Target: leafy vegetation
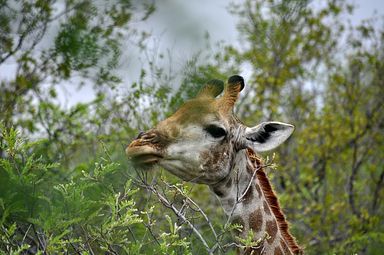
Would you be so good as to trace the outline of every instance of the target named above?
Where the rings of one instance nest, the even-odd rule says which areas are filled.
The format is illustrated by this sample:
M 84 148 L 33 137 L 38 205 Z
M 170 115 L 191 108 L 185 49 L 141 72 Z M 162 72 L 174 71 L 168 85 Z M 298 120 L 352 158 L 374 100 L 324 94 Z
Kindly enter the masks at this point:
M 250 126 L 268 119 L 292 123 L 297 127 L 293 137 L 277 151 L 275 161 L 279 168 L 268 171 L 295 236 L 308 254 L 381 254 L 384 243 L 384 167 L 384 117 L 383 113 L 384 77 L 384 32 L 378 25 L 380 21 L 371 19 L 354 26 L 347 21 L 354 8 L 349 2 L 334 0 L 315 8 L 313 3 L 306 1 L 244 1 L 229 8 L 238 17 L 242 46 L 223 45 L 213 53 L 211 49 L 202 49 L 203 54 L 185 61 L 185 71 L 178 75 L 171 73 L 151 59 L 142 66 L 140 78 L 128 85 L 123 84 L 117 70 L 122 49 L 131 52 L 124 41 L 128 40 L 145 53 L 150 34 L 134 25 L 148 19 L 157 9 L 151 1 L 134 2 L 119 0 L 98 4 L 93 1 L 6 1 L 0 1 L 0 68 L 12 63 L 16 66 L 13 75 L 0 77 L 0 254 L 206 254 L 234 254 L 237 244 L 230 234 L 240 226 L 228 224 L 219 204 L 204 186 L 184 183 L 160 169 L 148 172 L 136 171 L 125 158 L 124 148 L 139 131 L 147 129 L 172 112 L 186 99 L 192 97 L 204 82 L 212 78 L 225 78 L 247 67 L 247 84 L 236 113 Z M 91 83 L 96 97 L 91 101 L 64 108 L 59 99 L 60 89 L 71 84 L 80 87 Z M 251 237 L 241 241 L 245 243 L 253 242 Z M 152 58 L 164 58 L 161 53 Z

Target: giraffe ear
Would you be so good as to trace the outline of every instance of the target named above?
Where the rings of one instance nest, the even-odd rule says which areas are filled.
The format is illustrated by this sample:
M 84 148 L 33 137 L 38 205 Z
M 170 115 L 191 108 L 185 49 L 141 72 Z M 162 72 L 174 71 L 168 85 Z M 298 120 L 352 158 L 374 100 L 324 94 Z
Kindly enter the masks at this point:
M 294 126 L 289 124 L 278 122 L 264 122 L 252 128 L 246 128 L 245 135 L 246 145 L 251 148 L 258 152 L 262 152 L 271 150 L 277 147 L 290 137 L 294 130 Z

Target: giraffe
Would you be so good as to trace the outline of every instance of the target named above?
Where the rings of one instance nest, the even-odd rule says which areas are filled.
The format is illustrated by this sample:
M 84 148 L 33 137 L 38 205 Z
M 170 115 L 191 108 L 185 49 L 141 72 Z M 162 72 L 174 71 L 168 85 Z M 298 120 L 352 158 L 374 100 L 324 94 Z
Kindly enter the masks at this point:
M 302 250 L 290 233 L 286 219 L 280 208 L 278 201 L 264 170 L 263 162 L 256 153 L 272 150 L 285 141 L 293 133 L 294 125 L 278 122 L 264 122 L 253 127 L 246 127 L 234 114 L 233 107 L 245 85 L 244 80 L 241 76 L 235 75 L 229 78 L 226 84 L 219 80 L 212 80 L 203 87 L 195 98 L 184 103 L 173 115 L 162 121 L 154 128 L 146 132 L 141 132 L 136 139 L 131 142 L 125 151 L 128 156 L 135 164 L 145 168 L 158 165 L 185 181 L 206 184 L 217 197 L 230 221 L 242 226 L 237 235 L 244 238 L 249 232 L 253 233 L 253 240 L 259 240 L 258 246 L 244 248 L 244 254 L 302 254 Z

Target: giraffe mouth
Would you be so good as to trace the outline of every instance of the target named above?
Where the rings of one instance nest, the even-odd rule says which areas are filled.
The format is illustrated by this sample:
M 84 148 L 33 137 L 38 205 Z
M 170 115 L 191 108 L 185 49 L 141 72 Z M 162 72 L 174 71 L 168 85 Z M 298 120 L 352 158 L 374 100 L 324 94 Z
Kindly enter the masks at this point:
M 147 145 L 142 145 L 144 146 L 128 146 L 126 150 L 126 153 L 129 158 L 134 164 L 135 165 L 140 167 L 141 166 L 147 167 L 150 166 L 157 164 L 163 157 L 162 155 L 153 148 L 152 147 Z

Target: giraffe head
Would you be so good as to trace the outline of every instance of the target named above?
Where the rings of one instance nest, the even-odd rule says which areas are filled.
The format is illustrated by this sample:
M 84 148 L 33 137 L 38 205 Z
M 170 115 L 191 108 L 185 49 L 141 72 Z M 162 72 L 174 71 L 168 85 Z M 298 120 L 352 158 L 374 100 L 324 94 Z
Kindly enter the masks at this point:
M 206 84 L 194 99 L 188 101 L 172 115 L 159 123 L 156 127 L 146 132 L 140 133 L 136 139 L 127 147 L 126 152 L 133 162 L 140 166 L 147 167 L 157 164 L 184 180 L 212 185 L 221 181 L 229 174 L 237 152 L 250 147 L 257 152 L 267 151 L 273 149 L 282 143 L 290 136 L 294 129 L 292 125 L 276 122 L 265 122 L 253 127 L 248 127 L 239 121 L 233 113 L 233 108 L 240 92 L 244 87 L 244 81 L 242 77 L 237 75 L 229 78 L 226 86 L 220 80 L 213 80 Z M 223 92 L 223 96 L 216 98 Z

